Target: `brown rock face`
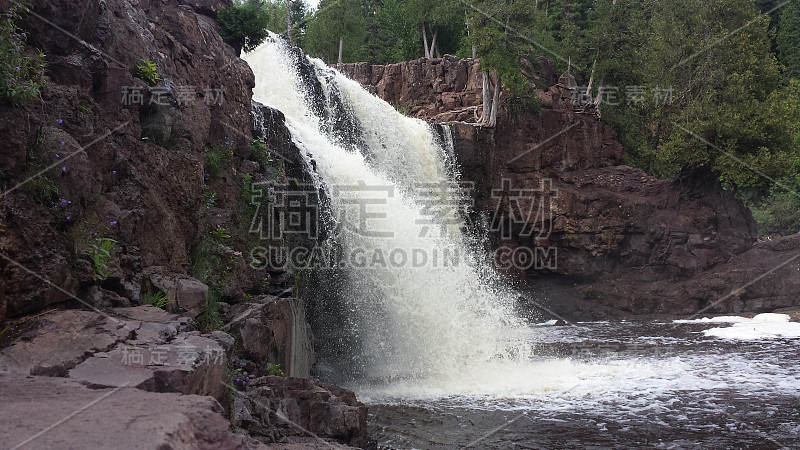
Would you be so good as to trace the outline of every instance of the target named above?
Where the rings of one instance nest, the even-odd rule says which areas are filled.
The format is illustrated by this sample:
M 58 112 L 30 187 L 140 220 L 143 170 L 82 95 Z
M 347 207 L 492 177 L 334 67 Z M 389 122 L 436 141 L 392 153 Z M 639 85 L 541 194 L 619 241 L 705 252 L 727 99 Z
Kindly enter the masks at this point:
M 447 54 L 443 59 L 427 60 L 423 58 L 390 65 L 374 65 L 366 63 L 341 64 L 338 69 L 351 78 L 359 82 L 382 99 L 407 112 L 410 116 L 439 122 L 456 121 L 474 122 L 481 111 L 482 98 L 479 60 L 461 59 Z
M 39 167 L 55 166 L 45 172 L 59 192 L 42 204 L 33 201 L 29 192 L 38 190 L 36 182 L 26 182 L 20 188 L 5 190 L 0 202 L 0 319 L 22 315 L 82 293 L 92 276 L 82 254 L 97 237 L 113 238 L 120 243 L 112 277 L 123 281 L 142 269 L 156 265 L 181 274 L 188 270 L 190 248 L 198 240 L 203 190 L 203 148 L 227 139 L 237 154 L 249 151 L 251 94 L 254 78 L 249 68 L 219 36 L 214 18 L 207 16 L 231 1 L 221 0 L 167 0 L 83 2 L 68 0 L 35 0 L 30 14 L 19 25 L 28 34 L 27 44 L 45 52 L 49 79 L 40 100 L 19 109 L 0 105 L 0 129 L 4 137 L 0 143 L 0 179 L 4 186 L 15 186 Z M 134 76 L 142 59 L 153 61 L 163 82 L 153 88 Z M 239 189 L 238 180 L 226 189 Z
M 784 282 L 759 281 L 731 298 L 720 301 L 733 287 L 745 284 L 800 251 L 784 243 L 780 250 L 761 244 L 753 248 L 757 231 L 749 210 L 728 191 L 724 191 L 710 173 L 691 173 L 673 181 L 658 180 L 639 170 L 621 164 L 622 150 L 611 127 L 595 116 L 570 112 L 556 86 L 545 86 L 540 96 L 551 103 L 538 113 L 502 106 L 496 129 L 460 122 L 450 124 L 463 180 L 475 182 L 475 213 L 490 218 L 490 241 L 499 268 L 523 282 L 523 291 L 546 294 L 550 308 L 567 317 L 591 317 L 615 312 L 692 314 L 713 304 L 712 312 L 765 311 L 799 304 L 800 292 L 795 282 L 784 281 L 798 270 L 800 257 L 770 275 Z M 479 62 L 447 58 L 440 60 L 420 60 L 387 66 L 345 65 L 344 72 L 373 89 L 383 100 L 410 107 L 411 115 L 431 121 L 466 120 L 462 107 L 480 108 Z M 539 77 L 540 82 L 555 82 L 554 75 Z M 516 253 L 532 258 L 514 260 Z M 454 96 L 463 100 L 459 103 L 448 100 Z

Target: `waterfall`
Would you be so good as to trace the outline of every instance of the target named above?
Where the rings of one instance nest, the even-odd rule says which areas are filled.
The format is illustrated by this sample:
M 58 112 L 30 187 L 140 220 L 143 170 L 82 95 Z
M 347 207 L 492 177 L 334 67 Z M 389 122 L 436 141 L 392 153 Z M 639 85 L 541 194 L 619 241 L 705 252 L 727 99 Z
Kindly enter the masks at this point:
M 521 324 L 512 312 L 513 294 L 496 281 L 465 221 L 468 206 L 453 158 L 451 130 L 405 116 L 337 71 L 287 45 L 283 39 L 274 35 L 244 58 L 255 73 L 254 99 L 283 112 L 293 141 L 300 150 L 317 188 L 323 191 L 329 203 L 325 246 L 341 249 L 343 265 L 326 271 L 322 278 L 337 286 L 335 294 L 344 314 L 324 325 L 335 332 L 325 334 L 314 330 L 316 337 L 349 334 L 351 340 L 341 339 L 352 357 L 346 364 L 320 360 L 320 366 L 334 364 L 330 375 L 371 382 L 401 379 L 431 380 L 452 377 L 493 361 L 510 361 L 526 357 Z M 338 344 L 314 341 L 316 347 Z

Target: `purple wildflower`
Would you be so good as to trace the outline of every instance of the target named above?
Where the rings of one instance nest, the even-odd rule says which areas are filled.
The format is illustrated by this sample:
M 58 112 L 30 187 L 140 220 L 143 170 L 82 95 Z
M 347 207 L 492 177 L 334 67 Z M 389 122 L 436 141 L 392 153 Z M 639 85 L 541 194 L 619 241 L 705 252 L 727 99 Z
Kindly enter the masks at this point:
M 57 123 L 58 122 L 60 124 L 64 123 L 63 122 L 63 120 L 62 119 L 58 119 Z
M 63 197 L 60 201 L 60 203 L 62 206 L 67 204 L 69 202 L 65 199 Z
M 110 224 L 110 226 L 114 226 L 117 225 L 117 221 L 112 221 L 108 224 Z
M 112 170 L 112 174 L 116 174 L 118 172 L 116 170 Z
M 62 141 L 61 140 L 60 145 L 64 146 L 62 145 L 65 145 L 65 143 L 66 142 Z
M 66 219 L 68 221 L 72 220 L 71 219 L 71 216 L 67 216 Z
M 62 166 L 62 172 L 66 172 L 66 166 Z
M 57 157 L 55 158 L 60 158 L 60 155 L 58 154 L 54 155 Z

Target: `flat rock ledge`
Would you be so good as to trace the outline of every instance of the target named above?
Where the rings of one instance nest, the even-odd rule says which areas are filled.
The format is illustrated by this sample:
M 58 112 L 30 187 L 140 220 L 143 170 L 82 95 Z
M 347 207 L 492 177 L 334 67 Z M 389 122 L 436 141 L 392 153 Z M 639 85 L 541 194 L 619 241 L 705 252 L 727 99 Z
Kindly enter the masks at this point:
M 157 448 L 161 449 L 342 448 L 367 446 L 366 425 L 366 408 L 351 391 L 310 379 L 257 376 L 246 386 L 235 381 L 236 373 L 229 368 L 230 358 L 237 344 L 235 337 L 221 331 L 205 334 L 191 330 L 191 320 L 148 305 L 106 311 L 62 310 L 39 315 L 5 330 L 0 354 L 0 448 Z M 265 366 L 270 361 L 254 361 L 252 365 Z

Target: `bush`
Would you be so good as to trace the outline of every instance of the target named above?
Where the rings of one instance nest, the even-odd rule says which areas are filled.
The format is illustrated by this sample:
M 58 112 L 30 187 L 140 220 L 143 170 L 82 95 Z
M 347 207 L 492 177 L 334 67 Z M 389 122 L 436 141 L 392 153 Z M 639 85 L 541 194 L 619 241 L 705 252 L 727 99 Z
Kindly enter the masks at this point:
M 154 62 L 150 60 L 142 59 L 136 67 L 136 77 L 144 81 L 148 84 L 152 86 L 157 84 L 162 79 L 158 73 L 157 68 Z
M 9 103 L 14 106 L 21 106 L 40 96 L 41 91 L 46 81 L 45 72 L 44 54 L 40 52 L 32 55 L 25 54 L 25 43 L 26 35 L 17 28 L 16 21 L 21 18 L 29 6 L 25 1 L 14 5 L 0 18 L 0 75 L 3 79 L 0 83 L 0 103 Z
M 783 185 L 793 189 L 793 193 L 778 186 L 774 186 L 767 197 L 759 206 L 751 208 L 754 218 L 758 224 L 759 236 L 788 235 L 796 233 L 800 231 L 800 195 L 797 194 L 800 192 L 800 183 L 795 184 Z
M 268 34 L 267 27 L 270 19 L 262 0 L 244 0 L 244 2 L 235 4 L 231 7 L 220 10 L 217 15 L 217 20 L 220 25 L 220 34 L 225 42 L 232 46 L 238 54 L 243 50 L 248 52 L 253 50 L 265 40 Z
M 267 146 L 266 141 L 263 137 L 255 138 L 251 143 L 251 160 L 259 163 L 260 169 L 263 172 L 267 166 L 274 162 L 273 160 L 271 152 Z
M 164 309 L 168 305 L 172 303 L 167 296 L 163 291 L 159 290 L 159 291 L 153 294 L 146 297 L 143 303 L 149 305 L 159 308 Z
M 95 243 L 90 244 L 91 248 L 88 254 L 93 266 L 95 280 L 103 280 L 107 278 L 111 275 L 111 266 L 114 261 L 114 256 L 116 252 L 116 246 L 118 242 L 109 238 L 97 238 Z
M 220 176 L 230 167 L 230 158 L 234 152 L 230 148 L 230 140 L 228 145 L 225 144 L 215 145 L 208 148 L 204 149 L 205 161 L 204 167 L 206 173 L 215 178 Z

